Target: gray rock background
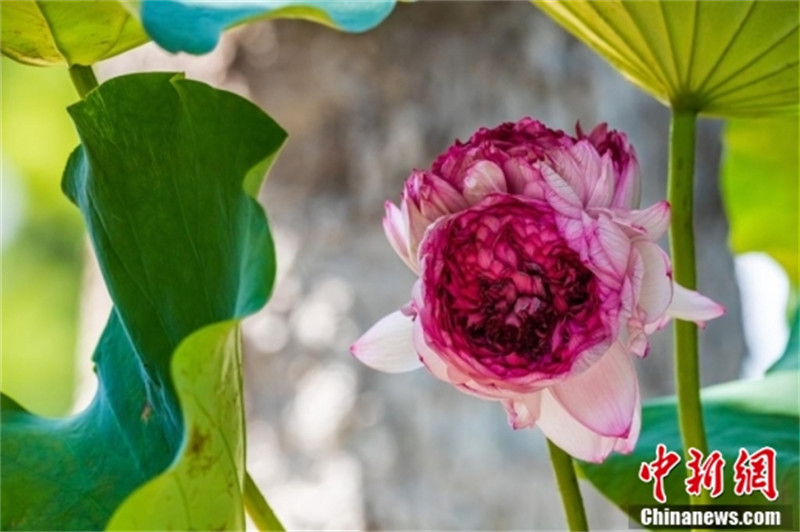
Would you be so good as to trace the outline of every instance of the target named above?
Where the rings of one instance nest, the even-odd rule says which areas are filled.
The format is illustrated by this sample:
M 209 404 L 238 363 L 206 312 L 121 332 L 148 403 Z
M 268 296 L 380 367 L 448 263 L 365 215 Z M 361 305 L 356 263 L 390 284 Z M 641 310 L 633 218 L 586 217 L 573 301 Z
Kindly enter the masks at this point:
M 529 115 L 569 131 L 578 119 L 587 129 L 602 121 L 627 132 L 636 147 L 642 167 L 644 205 L 665 197 L 667 109 L 638 90 L 527 2 L 426 2 L 399 6 L 383 25 L 364 35 L 347 35 L 297 20 L 258 23 L 229 33 L 214 53 L 205 57 L 169 56 L 150 45 L 103 64 L 101 74 L 107 77 L 135 70 L 184 70 L 191 77 L 240 93 L 263 107 L 290 132 L 290 139 L 261 193 L 278 245 L 279 279 L 273 300 L 245 325 L 245 371 L 249 430 L 248 467 L 287 526 L 293 529 L 445 530 L 562 529 L 564 522 L 542 435 L 536 430 L 511 431 L 500 406 L 460 394 L 422 371 L 401 375 L 382 375 L 363 367 L 349 357 L 348 346 L 370 325 L 408 300 L 413 277 L 385 241 L 380 224 L 385 199 L 398 200 L 404 178 L 413 167 L 425 167 L 456 138 L 466 139 L 474 129 Z M 703 382 L 707 384 L 737 378 L 745 352 L 739 301 L 716 179 L 719 154 L 719 124 L 702 121 L 699 132 L 696 217 L 699 281 L 703 292 L 728 307 L 728 315 L 711 323 L 701 336 Z M 655 335 L 650 356 L 638 365 L 646 397 L 673 392 L 670 329 Z M 590 523 L 594 529 L 627 529 L 624 516 L 585 484 Z

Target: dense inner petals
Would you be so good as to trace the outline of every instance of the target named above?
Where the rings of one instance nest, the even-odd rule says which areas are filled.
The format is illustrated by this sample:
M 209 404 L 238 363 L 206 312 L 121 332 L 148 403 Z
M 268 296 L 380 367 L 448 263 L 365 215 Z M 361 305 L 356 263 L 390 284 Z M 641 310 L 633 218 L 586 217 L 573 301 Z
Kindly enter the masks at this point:
M 425 328 L 436 347 L 470 359 L 499 377 L 527 375 L 531 373 L 557 375 L 568 372 L 579 355 L 588 348 L 606 339 L 608 334 L 601 317 L 598 281 L 559 234 L 552 212 L 545 205 L 495 194 L 474 207 L 451 217 L 436 226 L 423 242 L 425 299 Z
M 567 148 L 575 143 L 575 139 L 558 130 L 552 130 L 540 122 L 529 118 L 525 118 L 516 123 L 505 123 L 493 129 L 483 128 L 477 131 L 466 143 L 458 142 L 435 160 L 431 168 L 432 173 L 442 178 L 461 192 L 464 188 L 463 181 L 468 168 L 477 161 L 491 161 L 502 169 L 508 160 L 517 159 L 531 163 L 546 158 L 549 151 L 561 148 Z

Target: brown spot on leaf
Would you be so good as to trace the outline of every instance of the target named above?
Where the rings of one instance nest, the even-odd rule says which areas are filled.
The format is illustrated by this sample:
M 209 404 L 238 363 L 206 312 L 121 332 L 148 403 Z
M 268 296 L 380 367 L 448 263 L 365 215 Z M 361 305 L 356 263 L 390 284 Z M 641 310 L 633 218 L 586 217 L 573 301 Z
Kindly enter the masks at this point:
M 193 427 L 192 433 L 188 449 L 190 454 L 201 455 L 209 439 L 209 435 L 202 433 L 197 427 Z
M 143 408 L 141 413 L 140 418 L 143 423 L 147 423 L 152 415 L 153 411 L 153 406 L 146 402 Z

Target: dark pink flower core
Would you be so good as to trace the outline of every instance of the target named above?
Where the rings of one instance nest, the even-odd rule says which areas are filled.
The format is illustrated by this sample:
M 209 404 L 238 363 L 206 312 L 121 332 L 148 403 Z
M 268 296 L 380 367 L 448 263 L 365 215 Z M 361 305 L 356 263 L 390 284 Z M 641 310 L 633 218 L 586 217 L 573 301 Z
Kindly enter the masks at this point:
M 500 378 L 519 377 L 533 373 L 556 376 L 568 373 L 579 356 L 587 349 L 607 339 L 610 333 L 603 323 L 597 279 L 559 234 L 552 211 L 544 203 L 497 194 L 489 196 L 473 207 L 441 220 L 427 234 L 421 248 L 424 307 L 420 317 L 427 338 L 440 353 L 455 357 L 473 368 L 476 363 Z

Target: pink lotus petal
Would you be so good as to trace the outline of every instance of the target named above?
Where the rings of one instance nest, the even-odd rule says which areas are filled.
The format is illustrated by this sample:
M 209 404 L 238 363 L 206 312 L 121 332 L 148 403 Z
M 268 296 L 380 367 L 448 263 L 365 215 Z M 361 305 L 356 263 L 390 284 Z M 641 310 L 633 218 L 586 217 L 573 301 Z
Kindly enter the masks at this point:
M 629 218 L 630 223 L 634 226 L 643 229 L 647 239 L 655 241 L 665 233 L 669 227 L 671 210 L 670 205 L 667 201 L 661 201 L 645 209 L 630 211 Z
M 629 320 L 627 330 L 627 338 L 626 349 L 629 353 L 641 358 L 643 358 L 649 353 L 649 341 L 646 332 L 645 326 L 638 320 L 633 318 Z
M 545 190 L 545 196 L 549 204 L 557 211 L 563 215 L 570 218 L 580 219 L 583 210 L 581 200 L 569 183 L 551 167 L 545 164 L 536 166 L 548 186 Z
M 705 321 L 717 318 L 725 314 L 725 307 L 719 304 L 697 292 L 687 289 L 674 282 L 674 293 L 672 301 L 666 312 L 670 317 L 687 321 L 694 321 L 701 327 L 705 327 Z
M 639 174 L 639 167 L 632 148 L 631 149 L 632 159 L 628 161 L 621 172 L 616 185 L 616 191 L 612 203 L 612 207 L 619 207 L 629 209 L 637 209 L 641 200 L 641 182 Z
M 517 194 L 536 199 L 544 199 L 544 183 L 539 171 L 535 169 L 525 160 L 519 157 L 515 157 L 508 160 L 503 167 L 506 177 L 508 192 L 513 194 Z
M 428 344 L 424 337 L 424 332 L 419 319 L 414 322 L 412 337 L 414 349 L 423 365 L 437 378 L 443 381 L 456 385 L 462 384 L 469 381 L 469 377 L 452 366 L 448 365 Z
M 472 380 L 468 380 L 454 386 L 458 389 L 463 392 L 485 400 L 511 400 L 538 392 L 538 390 L 532 392 L 528 390 L 520 390 L 506 382 L 489 383 Z M 463 379 L 465 377 L 461 374 Z
M 614 197 L 610 206 L 628 209 L 635 208 L 639 205 L 640 197 L 640 184 L 638 163 L 634 148 L 628 141 L 627 136 L 619 131 L 609 130 L 606 123 L 600 123 L 588 135 L 584 134 L 578 123 L 576 127 L 578 139 L 588 139 L 600 155 L 609 155 L 614 161 L 616 180 Z
M 627 316 L 638 316 L 638 301 L 640 297 L 642 283 L 644 276 L 644 262 L 640 254 L 634 248 L 629 257 L 629 262 L 627 274 L 623 282 L 622 291 L 620 295 L 622 306 L 622 312 Z
M 661 201 L 645 209 L 639 210 L 628 210 L 619 208 L 605 209 L 595 209 L 594 212 L 608 216 L 632 239 L 645 239 L 654 241 L 661 237 L 668 228 L 670 220 L 670 207 L 668 202 Z
M 604 461 L 614 448 L 617 438 L 602 436 L 594 432 L 578 421 L 567 412 L 558 400 L 554 398 L 549 389 L 541 392 L 541 409 L 537 425 L 552 442 L 569 454 L 579 459 L 590 462 L 597 463 Z
M 621 286 L 621 281 L 628 269 L 629 257 L 631 249 L 630 240 L 618 226 L 605 216 L 599 216 L 594 225 L 592 234 L 588 235 L 590 261 L 597 267 L 618 279 L 616 285 Z M 584 225 L 588 228 L 591 224 L 585 221 Z
M 673 285 L 671 277 L 670 262 L 665 252 L 657 245 L 649 241 L 638 241 L 635 245 L 636 250 L 642 258 L 644 265 L 644 273 L 639 298 L 639 306 L 646 314 L 645 322 L 650 322 L 662 315 L 670 304 L 673 296 L 672 289 Z
M 416 264 L 416 259 L 412 261 L 409 254 L 409 244 L 402 213 L 398 207 L 387 200 L 385 204 L 385 215 L 383 219 L 383 229 L 390 244 L 399 257 L 416 273 L 419 273 Z
M 637 400 L 634 409 L 634 414 L 629 435 L 625 438 L 618 438 L 615 443 L 614 450 L 624 454 L 628 454 L 634 450 L 640 434 L 642 421 L 642 416 L 641 395 L 638 391 L 638 381 L 637 383 L 637 392 L 636 396 Z
M 662 330 L 668 324 L 670 320 L 669 316 L 665 314 L 654 321 L 649 323 L 645 324 L 644 330 L 647 335 L 650 335 L 657 331 Z
M 384 317 L 374 325 L 357 341 L 351 347 L 351 353 L 361 362 L 374 369 L 390 373 L 400 373 L 417 369 L 422 366 L 414 348 L 412 335 L 413 321 L 401 311 L 397 311 Z
M 590 368 L 585 372 L 569 379 L 550 388 L 552 394 L 572 416 L 592 431 L 604 436 L 627 437 L 630 430 L 638 393 L 636 374 L 631 358 L 623 346 L 616 341 L 609 350 Z
M 464 190 L 463 194 L 470 204 L 476 204 L 489 194 L 507 191 L 505 178 L 502 169 L 491 161 L 482 160 L 474 163 L 467 170 L 463 182 Z
M 600 168 L 600 172 L 596 177 L 594 182 L 587 183 L 588 194 L 585 203 L 586 208 L 602 208 L 610 205 L 614 194 L 615 179 L 614 164 L 610 153 L 606 153 L 601 157 Z
M 468 207 L 468 204 L 464 197 L 448 182 L 432 174 L 421 174 L 422 187 L 419 200 L 420 209 L 423 215 L 429 220 L 434 221 L 441 216 L 452 214 Z
M 413 263 L 417 262 L 417 256 L 419 245 L 423 238 L 426 229 L 432 222 L 423 216 L 416 205 L 413 201 L 405 200 L 401 202 L 401 211 L 405 227 L 405 234 L 408 235 L 409 249 L 409 253 L 410 259 Z
M 529 118 L 481 129 L 466 142 L 457 141 L 426 170 L 414 170 L 405 183 L 400 209 L 389 205 L 383 227 L 394 249 L 419 275 L 410 303 L 396 316 L 381 321 L 352 347 L 354 353 L 372 366 L 395 372 L 422 363 L 433 375 L 465 393 L 503 404 L 514 429 L 538 424 L 555 443 L 579 458 L 599 463 L 613 450 L 629 452 L 635 444 L 641 422 L 638 387 L 631 357 L 647 354 L 649 332 L 667 322 L 666 310 L 673 296 L 668 258 L 652 243 L 668 228 L 670 207 L 664 202 L 637 212 L 640 190 L 637 157 L 625 134 L 600 125 L 587 135 L 578 127 L 576 138 Z M 671 310 L 684 313 L 679 293 Z M 415 350 L 419 361 L 401 355 Z M 408 348 L 410 326 L 413 349 Z
M 529 395 L 521 396 L 515 399 L 508 399 L 501 401 L 508 414 L 508 420 L 513 429 L 517 429 L 533 427 L 539 417 L 541 404 L 541 392 L 537 392 Z
M 594 180 L 603 174 L 603 164 L 600 156 L 595 148 L 589 141 L 584 139 L 577 142 L 572 146 L 566 149 L 553 150 L 549 153 L 552 167 L 570 187 L 574 192 L 583 208 L 587 206 L 591 191 L 594 186 Z M 609 205 L 597 205 L 604 207 Z

